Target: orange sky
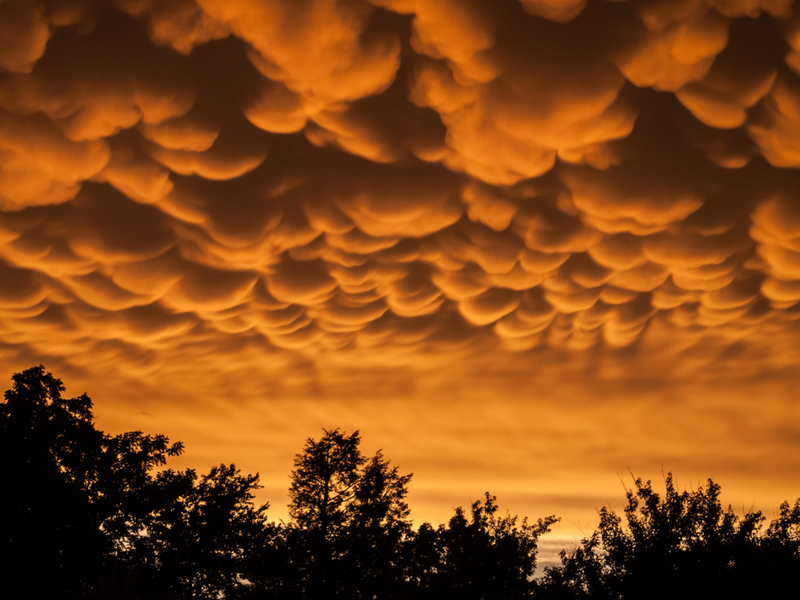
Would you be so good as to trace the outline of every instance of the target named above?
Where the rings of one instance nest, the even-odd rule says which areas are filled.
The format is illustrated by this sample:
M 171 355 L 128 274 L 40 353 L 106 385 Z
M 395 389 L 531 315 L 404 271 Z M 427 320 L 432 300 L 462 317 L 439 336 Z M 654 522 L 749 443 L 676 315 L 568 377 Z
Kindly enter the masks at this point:
M 101 429 L 162 432 L 188 445 L 177 465 L 206 469 L 222 460 L 261 473 L 274 518 L 283 518 L 292 456 L 323 427 L 361 430 L 366 452 L 381 449 L 404 472 L 414 472 L 410 500 L 414 520 L 444 521 L 455 507 L 493 491 L 504 508 L 533 517 L 558 514 L 557 545 L 596 525 L 596 507 L 622 504 L 621 473 L 656 479 L 670 469 L 686 487 L 712 476 L 723 486 L 723 501 L 766 511 L 800 494 L 800 13 L 789 0 L 303 0 L 0 0 L 0 364 L 7 376 L 40 362 L 66 382 L 69 394 L 90 393 Z

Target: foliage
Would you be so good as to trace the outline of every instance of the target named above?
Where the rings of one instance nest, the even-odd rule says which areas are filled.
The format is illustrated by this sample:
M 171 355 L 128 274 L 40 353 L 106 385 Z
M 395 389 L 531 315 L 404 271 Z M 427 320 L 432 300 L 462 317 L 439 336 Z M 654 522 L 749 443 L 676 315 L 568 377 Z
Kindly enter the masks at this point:
M 61 398 L 65 386 L 40 366 L 14 375 L 12 388 L 5 392 L 5 401 L 0 407 L 0 476 L 6 489 L 0 496 L 0 541 L 3 546 L 1 554 L 5 557 L 0 584 L 3 589 L 30 589 L 33 597 L 46 597 L 57 593 L 78 594 L 86 590 L 89 582 L 96 576 L 107 548 L 106 541 L 99 531 L 100 518 L 87 508 L 90 501 L 89 482 L 95 478 L 96 467 L 102 448 L 102 435 L 93 428 L 90 399 L 85 395 L 70 399 Z M 27 580 L 28 566 L 39 564 L 49 576 Z
M 167 471 L 160 473 L 157 480 L 166 489 L 172 488 L 179 493 L 165 494 L 169 501 L 162 504 L 154 515 L 145 539 L 152 548 L 157 561 L 149 582 L 152 589 L 169 590 L 179 597 L 206 598 L 212 599 L 235 596 L 248 588 L 244 581 L 249 557 L 268 536 L 269 526 L 266 520 L 267 504 L 257 509 L 253 503 L 253 491 L 259 487 L 257 475 L 243 475 L 232 465 L 220 465 L 198 479 L 194 471 L 177 472 Z
M 738 518 L 730 507 L 723 508 L 719 500 L 720 486 L 711 480 L 697 490 L 678 492 L 670 473 L 665 480 L 666 494 L 662 497 L 654 491 L 650 481 L 635 480 L 635 489 L 627 491 L 623 518 L 604 507 L 600 512 L 600 527 L 573 551 L 561 553 L 561 565 L 548 570 L 540 582 L 537 597 L 545 599 L 588 598 L 596 599 L 683 598 L 750 598 L 755 597 L 790 598 L 800 582 L 800 556 L 798 552 L 797 526 L 800 521 L 800 505 L 790 511 L 787 503 L 782 507 L 781 517 L 772 523 L 765 536 L 760 534 L 764 518 L 760 512 L 749 512 Z
M 334 539 L 348 521 L 348 510 L 355 498 L 356 486 L 361 476 L 360 467 L 366 462 L 359 449 L 360 438 L 358 430 L 348 437 L 337 430 L 331 431 L 325 430 L 325 434 L 318 442 L 309 438 L 302 453 L 295 456 L 295 469 L 291 473 L 289 513 L 299 527 L 317 532 L 325 540 Z
M 3 589 L 26 589 L 32 597 L 119 597 L 123 596 L 215 598 L 229 596 L 242 586 L 241 572 L 248 547 L 265 536 L 267 506 L 254 509 L 252 491 L 258 487 L 258 475 L 242 476 L 233 465 L 216 467 L 198 480 L 194 471 L 156 471 L 184 449 L 180 443 L 170 445 L 167 437 L 134 431 L 111 436 L 95 429 L 91 401 L 86 394 L 70 399 L 62 398 L 63 383 L 39 366 L 13 376 L 14 386 L 5 393 L 5 401 L 0 407 L 0 476 L 12 493 L 0 494 L 0 553 L 7 558 L 2 571 Z M 30 566 L 36 564 L 47 577 L 29 578 Z
M 289 512 L 293 520 L 291 526 L 295 545 L 302 545 L 304 551 L 295 563 L 295 577 L 300 591 L 308 597 L 332 598 L 337 597 L 360 598 L 386 593 L 400 584 L 400 544 L 411 530 L 408 507 L 405 500 L 411 475 L 400 476 L 397 467 L 391 467 L 380 451 L 368 460 L 359 450 L 360 436 L 358 430 L 349 436 L 337 430 L 325 431 L 319 441 L 308 439 L 302 453 L 297 455 L 291 477 Z
M 533 587 L 531 580 L 535 570 L 538 538 L 549 530 L 558 519 L 551 516 L 530 525 L 526 518 L 520 522 L 517 516 L 497 515 L 499 508 L 495 497 L 487 492 L 483 500 L 476 501 L 471 506 L 469 518 L 461 507 L 457 508 L 447 527 L 441 526 L 436 530 L 426 523 L 420 528 L 410 548 L 411 556 L 410 574 L 416 598 L 441 598 L 449 594 L 464 599 L 487 600 L 495 598 L 511 600 L 529 597 Z

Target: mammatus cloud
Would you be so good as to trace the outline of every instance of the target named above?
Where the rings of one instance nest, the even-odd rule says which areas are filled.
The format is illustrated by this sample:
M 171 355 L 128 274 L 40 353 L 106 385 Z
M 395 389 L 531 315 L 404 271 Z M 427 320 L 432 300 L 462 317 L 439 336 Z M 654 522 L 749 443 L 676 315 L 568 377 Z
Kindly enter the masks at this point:
M 95 310 L 97 319 L 125 323 L 134 309 L 136 326 L 120 326 L 113 339 L 155 356 L 193 336 L 254 336 L 267 346 L 311 353 L 400 344 L 448 343 L 434 332 L 456 328 L 456 346 L 471 338 L 517 349 L 570 346 L 589 350 L 634 345 L 655 321 L 674 324 L 677 335 L 738 336 L 771 322 L 796 332 L 800 251 L 796 221 L 800 79 L 796 70 L 797 20 L 790 2 L 564 2 L 448 3 L 411 0 L 312 3 L 203 1 L 80 3 L 5 1 L 0 6 L 0 25 L 9 33 L 0 47 L 0 188 L 3 268 L 12 274 L 2 293 L 16 342 L 57 356 L 69 331 L 86 346 L 103 343 L 75 312 Z M 148 339 L 158 338 L 157 348 L 141 342 L 145 316 Z
M 596 0 L 449 1 L 437 0 L 168 0 L 67 1 L 1 0 L 0 15 L 0 356 L 9 363 L 44 362 L 86 375 L 116 373 L 119 378 L 145 377 L 183 391 L 185 381 L 213 388 L 228 377 L 243 389 L 246 371 L 255 379 L 244 396 L 346 388 L 362 394 L 412 379 L 432 389 L 469 384 L 449 374 L 454 366 L 489 377 L 488 355 L 509 366 L 505 387 L 536 379 L 544 387 L 575 377 L 703 380 L 789 376 L 800 363 L 800 52 L 800 16 L 790 0 L 617 1 Z M 398 379 L 367 376 L 391 368 L 403 373 Z

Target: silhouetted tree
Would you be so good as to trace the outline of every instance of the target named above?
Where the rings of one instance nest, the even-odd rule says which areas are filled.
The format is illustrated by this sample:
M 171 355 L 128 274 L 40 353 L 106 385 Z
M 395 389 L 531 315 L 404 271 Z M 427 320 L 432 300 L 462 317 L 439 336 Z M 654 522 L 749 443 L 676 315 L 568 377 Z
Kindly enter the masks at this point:
M 353 598 L 389 598 L 399 590 L 403 580 L 402 545 L 411 533 L 410 511 L 406 502 L 407 487 L 412 475 L 399 476 L 398 467 L 391 467 L 389 461 L 384 460 L 382 452 L 378 451 L 375 456 L 366 462 L 357 483 L 343 542 L 344 572 L 348 574 L 347 596 Z
M 13 387 L 5 393 L 5 401 L 0 407 L 0 478 L 3 488 L 0 498 L 0 553 L 3 557 L 1 587 L 5 590 L 24 589 L 30 597 L 66 597 L 79 595 L 87 591 L 99 572 L 103 557 L 108 550 L 107 540 L 99 528 L 102 517 L 90 509 L 92 481 L 96 480 L 96 469 L 102 451 L 103 437 L 93 426 L 90 399 L 85 395 L 69 399 L 61 398 L 65 386 L 39 366 L 13 375 Z M 31 565 L 35 565 L 39 576 L 31 577 Z
M 359 449 L 360 437 L 358 430 L 349 436 L 340 433 L 338 429 L 331 431 L 325 430 L 325 434 L 318 442 L 310 438 L 306 442 L 303 452 L 295 456 L 295 469 L 291 473 L 291 477 L 289 513 L 299 527 L 314 531 L 324 538 L 328 538 L 336 535 L 346 523 L 349 517 L 348 510 L 355 496 L 355 489 L 361 475 L 359 468 L 364 464 L 365 460 Z
M 800 584 L 800 556 L 798 552 L 798 527 L 800 523 L 800 504 L 790 511 L 787 503 L 782 508 L 781 517 L 772 523 L 764 536 L 758 535 L 764 518 L 760 512 L 749 512 L 740 518 L 730 508 L 724 509 L 719 501 L 720 487 L 711 480 L 697 491 L 678 493 L 670 473 L 666 478 L 666 492 L 663 498 L 653 491 L 650 481 L 635 480 L 635 490 L 628 491 L 624 519 L 606 508 L 600 509 L 600 527 L 573 551 L 561 553 L 561 565 L 548 569 L 539 583 L 538 599 L 615 599 L 624 600 L 682 598 L 795 598 Z
M 123 597 L 139 598 L 142 593 L 148 598 L 174 598 L 170 587 L 158 585 L 156 589 L 148 583 L 161 578 L 156 575 L 159 568 L 158 551 L 152 533 L 158 519 L 163 518 L 164 510 L 191 489 L 191 471 L 175 473 L 171 470 L 156 473 L 155 469 L 166 465 L 168 458 L 179 455 L 184 449 L 180 442 L 171 445 L 164 435 L 146 435 L 138 431 L 111 436 L 104 435 L 96 471 L 91 481 L 90 508 L 98 515 L 101 530 L 104 534 L 110 547 L 104 558 L 102 573 L 94 590 L 93 597 Z
M 249 557 L 257 551 L 260 545 L 268 544 L 273 527 L 266 521 L 267 504 L 257 508 L 253 503 L 253 491 L 259 487 L 257 475 L 243 475 L 232 465 L 220 465 L 198 479 L 194 471 L 160 473 L 157 480 L 166 489 L 172 488 L 180 493 L 166 494 L 167 501 L 157 508 L 147 530 L 145 539 L 156 562 L 147 583 L 150 590 L 171 591 L 177 597 L 205 599 L 232 598 L 241 596 L 251 588 L 247 577 L 250 567 Z
M 242 476 L 233 465 L 217 467 L 198 479 L 194 471 L 155 470 L 183 450 L 180 443 L 170 445 L 167 437 L 147 435 L 137 431 L 110 437 L 94 427 L 91 401 L 86 394 L 70 399 L 62 399 L 63 383 L 39 366 L 13 376 L 13 387 L 5 393 L 5 401 L 0 407 L 0 480 L 4 482 L 4 493 L 0 494 L 0 552 L 3 590 L 24 589 L 31 598 L 233 598 L 250 590 L 245 575 L 252 548 L 267 545 L 275 528 L 266 523 L 266 506 L 254 508 L 252 491 L 258 487 L 258 475 Z M 40 576 L 30 577 L 32 564 Z
M 293 520 L 287 533 L 295 547 L 296 557 L 294 563 L 298 593 L 315 598 L 347 597 L 352 598 L 385 597 L 402 579 L 402 570 L 400 565 L 401 543 L 410 530 L 409 511 L 405 499 L 411 475 L 399 476 L 397 467 L 390 467 L 380 451 L 369 461 L 359 451 L 360 438 L 358 430 L 349 436 L 337 430 L 325 430 L 319 441 L 308 439 L 302 453 L 297 455 L 291 477 L 289 512 Z
M 558 519 L 550 516 L 530 525 L 525 518 L 520 522 L 517 516 L 499 516 L 496 496 L 486 493 L 483 501 L 477 501 L 472 504 L 469 517 L 460 506 L 447 525 L 434 530 L 427 524 L 423 524 L 408 549 L 409 597 L 420 598 L 454 597 L 470 600 L 512 600 L 530 597 L 533 589 L 532 578 L 535 570 L 538 538 L 549 530 Z
M 770 524 L 764 536 L 760 540 L 758 558 L 759 565 L 751 567 L 761 572 L 763 578 L 769 582 L 767 588 L 774 598 L 785 598 L 796 597 L 797 592 L 800 588 L 800 498 L 791 506 L 786 501 L 779 507 L 779 515 Z

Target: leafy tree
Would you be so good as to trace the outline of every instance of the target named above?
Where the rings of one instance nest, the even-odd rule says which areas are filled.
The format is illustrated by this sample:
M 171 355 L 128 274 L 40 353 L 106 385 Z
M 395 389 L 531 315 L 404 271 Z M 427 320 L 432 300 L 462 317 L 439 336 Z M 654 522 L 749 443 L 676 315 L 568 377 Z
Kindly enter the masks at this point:
M 99 529 L 100 519 L 90 508 L 90 482 L 94 479 L 103 439 L 93 426 L 90 400 L 85 394 L 71 399 L 62 398 L 63 384 L 40 366 L 12 375 L 13 387 L 5 393 L 5 401 L 0 407 L 0 476 L 5 490 L 0 496 L 0 552 L 4 557 L 1 585 L 3 589 L 27 589 L 32 597 L 69 596 L 84 593 L 97 575 L 102 558 L 107 551 L 107 542 Z M 34 564 L 45 577 L 30 578 L 29 566 Z
M 779 508 L 779 514 L 769 525 L 767 531 L 758 541 L 758 550 L 750 553 L 750 565 L 742 565 L 742 571 L 746 569 L 753 573 L 758 573 L 764 584 L 761 589 L 771 598 L 796 598 L 800 585 L 800 498 L 792 507 L 785 501 Z
M 800 553 L 800 499 L 798 499 L 792 508 L 786 501 L 779 508 L 779 516 L 771 522 L 764 538 L 765 545 L 770 546 L 774 545 L 786 548 L 788 554 L 793 555 Z
M 148 583 L 149 590 L 169 590 L 177 597 L 208 599 L 240 597 L 251 588 L 247 577 L 251 562 L 250 557 L 260 546 L 269 542 L 269 534 L 273 529 L 266 521 L 267 503 L 257 509 L 253 503 L 253 491 L 259 488 L 257 475 L 243 475 L 232 465 L 220 465 L 198 479 L 193 469 L 182 472 L 165 471 L 159 474 L 157 480 L 164 489 L 173 489 L 173 493 L 164 494 L 168 500 L 157 508 L 147 530 L 146 541 L 156 562 Z
M 402 555 L 402 544 L 411 535 L 410 511 L 406 502 L 407 487 L 412 475 L 401 476 L 397 467 L 392 467 L 383 457 L 382 452 L 378 451 L 375 456 L 366 462 L 356 486 L 353 501 L 350 508 L 351 516 L 347 528 L 343 546 L 345 561 L 345 572 L 351 574 L 348 596 L 354 598 L 386 598 L 400 588 L 403 574 Z
M 324 540 L 329 540 L 338 534 L 350 518 L 349 509 L 355 497 L 355 490 L 361 476 L 360 467 L 366 462 L 359 449 L 360 437 L 358 430 L 348 437 L 337 429 L 332 431 L 325 430 L 325 435 L 317 442 L 309 437 L 302 453 L 295 456 L 295 469 L 291 473 L 289 514 L 299 527 L 314 531 Z
M 499 515 L 495 496 L 486 493 L 484 499 L 472 503 L 469 515 L 459 506 L 446 527 L 441 525 L 436 531 L 428 523 L 421 526 L 409 548 L 409 584 L 414 598 L 429 598 L 456 597 L 471 600 L 512 600 L 530 597 L 533 589 L 532 578 L 535 570 L 538 539 L 558 520 L 551 516 L 530 525 L 526 518 L 520 522 L 517 516 Z
M 232 598 L 249 590 L 245 576 L 252 547 L 266 545 L 274 528 L 266 525 L 265 507 L 254 508 L 252 491 L 258 487 L 258 475 L 242 476 L 233 465 L 217 467 L 199 479 L 194 471 L 156 470 L 184 449 L 180 443 L 170 445 L 167 437 L 134 431 L 110 437 L 95 428 L 90 397 L 62 398 L 63 383 L 39 366 L 13 375 L 13 387 L 5 393 L 5 402 L 0 405 L 0 477 L 7 487 L 0 496 L 0 553 L 5 557 L 1 579 L 4 589 L 25 589 L 31 597 L 142 598 Z M 31 564 L 46 576 L 30 578 Z
M 152 471 L 166 465 L 168 458 L 180 455 L 183 451 L 183 446 L 180 442 L 170 445 L 169 439 L 162 435 L 146 435 L 139 431 L 132 431 L 113 436 L 103 435 L 100 451 L 91 478 L 87 479 L 93 509 L 101 517 L 101 528 L 113 543 L 113 555 L 121 560 L 133 559 L 145 539 L 143 532 L 149 531 L 156 514 L 174 487 L 165 487 L 163 478 L 156 477 Z
M 368 461 L 359 450 L 360 436 L 358 430 L 349 436 L 337 430 L 325 430 L 319 441 L 308 439 L 302 453 L 297 455 L 291 477 L 289 513 L 293 519 L 288 534 L 296 546 L 305 548 L 294 562 L 298 593 L 315 598 L 345 597 L 352 598 L 370 598 L 386 592 L 400 581 L 402 571 L 399 564 L 402 540 L 410 531 L 409 511 L 405 499 L 411 475 L 400 476 L 397 467 L 391 467 L 380 451 Z
M 666 494 L 662 497 L 654 491 L 650 481 L 635 480 L 635 490 L 626 491 L 627 502 L 623 518 L 604 507 L 600 512 L 600 527 L 573 551 L 561 553 L 561 565 L 547 570 L 540 582 L 537 598 L 547 599 L 588 598 L 594 599 L 685 598 L 751 598 L 755 597 L 794 598 L 800 582 L 800 556 L 797 549 L 800 538 L 790 541 L 800 525 L 800 504 L 792 511 L 786 503 L 780 516 L 762 537 L 760 531 L 764 518 L 760 512 L 750 512 L 739 518 L 730 507 L 723 508 L 719 500 L 720 486 L 710 480 L 696 491 L 678 492 L 670 473 L 666 478 Z

